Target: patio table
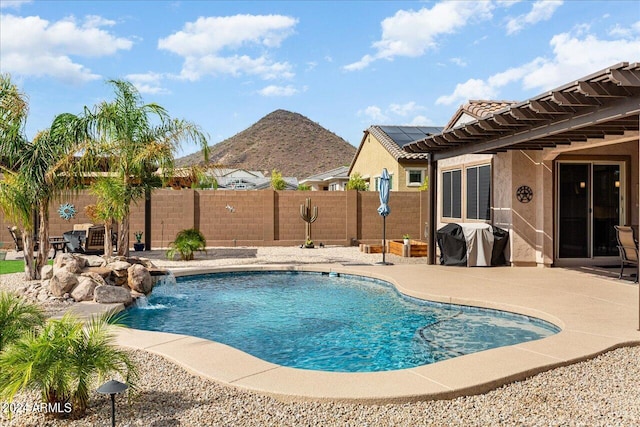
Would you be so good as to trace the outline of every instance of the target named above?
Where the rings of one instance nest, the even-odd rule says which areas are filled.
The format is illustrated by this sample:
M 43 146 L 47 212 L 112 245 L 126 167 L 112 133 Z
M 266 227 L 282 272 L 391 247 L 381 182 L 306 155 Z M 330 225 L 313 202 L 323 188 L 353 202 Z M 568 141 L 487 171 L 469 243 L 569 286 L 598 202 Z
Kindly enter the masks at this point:
M 65 252 L 66 245 L 65 244 L 66 242 L 63 236 L 50 236 L 48 240 L 54 250 L 53 258 L 55 258 L 58 250 L 63 250 L 61 251 Z

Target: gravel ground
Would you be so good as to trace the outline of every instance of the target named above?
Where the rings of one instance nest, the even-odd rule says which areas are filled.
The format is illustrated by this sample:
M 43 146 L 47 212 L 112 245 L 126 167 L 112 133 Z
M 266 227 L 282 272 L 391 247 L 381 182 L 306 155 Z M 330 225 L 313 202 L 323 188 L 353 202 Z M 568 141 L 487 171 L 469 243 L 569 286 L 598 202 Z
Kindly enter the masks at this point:
M 365 405 L 341 403 L 284 403 L 272 398 L 222 385 L 192 374 L 159 356 L 141 351 L 131 352 L 140 369 L 139 394 L 130 407 L 122 396 L 118 401 L 117 425 L 122 426 L 443 426 L 455 425 L 470 426 L 640 426 L 640 363 L 640 346 L 611 351 L 591 360 L 541 373 L 526 380 L 507 385 L 485 394 L 449 400 L 387 405 Z M 362 254 L 354 248 L 328 248 L 304 251 L 298 248 L 226 248 L 213 250 L 188 265 L 216 265 L 272 263 L 308 263 L 332 261 L 342 263 L 372 263 L 380 260 L 380 255 Z M 95 394 L 86 415 L 82 420 L 53 420 L 40 413 L 29 411 L 16 415 L 10 420 L 0 413 L 0 426 L 110 426 L 110 403 L 108 398 Z M 0 289 L 9 289 L 22 283 L 18 275 L 1 275 Z M 32 405 L 39 397 L 34 393 L 24 393 L 15 399 L 15 403 Z M 153 261 L 160 267 L 175 268 L 182 264 L 158 259 Z M 425 262 L 389 256 L 392 262 Z

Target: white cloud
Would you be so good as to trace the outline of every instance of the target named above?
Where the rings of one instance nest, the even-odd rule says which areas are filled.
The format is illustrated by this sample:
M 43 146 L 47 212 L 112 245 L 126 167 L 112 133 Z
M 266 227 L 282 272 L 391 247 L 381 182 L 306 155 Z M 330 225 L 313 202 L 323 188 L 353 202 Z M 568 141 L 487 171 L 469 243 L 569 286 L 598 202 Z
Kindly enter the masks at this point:
M 200 17 L 194 22 L 185 23 L 184 29 L 158 41 L 158 48 L 170 51 L 184 57 L 184 62 L 181 77 L 191 80 L 196 80 L 206 74 L 257 75 L 265 79 L 282 78 L 289 78 L 293 76 L 292 67 L 286 62 L 273 62 L 266 53 L 254 58 L 246 54 L 236 54 L 230 55 L 226 52 L 252 48 L 271 49 L 279 47 L 283 41 L 293 33 L 297 19 L 280 15 L 236 15 L 228 17 Z
M 507 23 L 507 34 L 515 34 L 528 26 L 533 25 L 541 21 L 549 20 L 557 9 L 563 4 L 563 0 L 538 0 L 533 3 L 531 11 L 529 13 L 521 15 L 511 19 Z
M 367 121 L 378 124 L 390 124 L 390 123 L 402 125 L 429 125 L 433 122 L 423 115 L 418 114 L 427 109 L 413 101 L 403 104 L 391 103 L 389 106 L 383 109 L 375 105 L 369 106 L 362 110 L 358 111 L 358 115 L 366 118 Z
M 460 66 L 461 67 L 465 67 L 468 65 L 467 62 L 462 59 L 463 58 L 454 57 L 449 60 L 456 65 Z
M 364 116 L 368 119 L 373 122 L 380 123 L 386 122 L 389 118 L 381 112 L 383 111 L 377 106 L 367 106 L 364 110 L 360 110 L 358 113 L 359 116 Z
M 32 3 L 32 0 L 2 0 L 0 3 L 0 9 L 8 8 L 19 9 L 22 5 Z
M 161 83 L 164 78 L 163 74 L 152 72 L 141 74 L 129 74 L 124 77 L 133 84 L 141 94 L 167 94 L 171 92 L 167 89 L 162 87 Z
M 283 86 L 270 85 L 257 92 L 261 95 L 267 97 L 276 96 L 283 97 L 292 96 L 300 92 L 291 85 Z
M 420 115 L 416 116 L 415 116 L 409 124 L 409 125 L 414 126 L 433 126 L 434 122 L 430 119 L 424 116 Z
M 67 82 L 84 82 L 101 78 L 83 65 L 72 61 L 70 56 L 87 57 L 99 57 L 112 55 L 121 50 L 129 50 L 133 44 L 131 40 L 117 37 L 100 28 L 107 25 L 114 25 L 113 21 L 106 20 L 96 16 L 90 16 L 79 23 L 73 16 L 53 23 L 36 16 L 22 17 L 2 14 L 0 18 L 0 60 L 4 71 L 21 75 L 36 76 L 51 76 Z
M 416 113 L 417 111 L 424 110 L 424 107 L 418 105 L 413 101 L 403 104 L 397 104 L 393 103 L 388 107 L 388 111 L 396 115 L 404 117 Z
M 627 34 L 631 36 L 618 39 L 603 40 L 592 34 L 585 34 L 586 29 L 583 25 L 576 27 L 575 34 L 563 33 L 553 36 L 549 43 L 553 52 L 553 58 L 538 57 L 524 64 L 493 75 L 486 80 L 476 79 L 471 79 L 466 82 L 458 84 L 452 94 L 438 97 L 436 104 L 450 105 L 457 102 L 462 103 L 470 99 L 496 99 L 499 95 L 499 89 L 509 84 L 520 84 L 524 90 L 537 89 L 541 92 L 552 89 L 574 79 L 579 78 L 617 63 L 626 61 L 633 62 L 640 60 L 640 25 L 634 24 L 629 30 L 619 31 L 618 34 Z
M 250 75 L 256 75 L 261 77 L 266 80 L 281 78 L 287 79 L 294 76 L 290 65 L 286 62 L 281 63 L 272 61 L 264 55 L 257 58 L 252 58 L 246 55 L 239 56 L 221 57 L 213 55 L 198 57 L 186 57 L 179 77 L 193 81 L 199 80 L 202 75 L 228 74 L 233 76 Z
M 459 100 L 465 101 L 469 99 L 492 99 L 496 97 L 497 91 L 488 84 L 482 80 L 476 79 L 470 79 L 464 83 L 457 84 L 455 90 L 451 95 L 439 97 L 436 101 L 436 104 L 450 105 Z
M 364 55 L 360 60 L 342 67 L 348 71 L 359 70 L 365 68 L 375 61 L 381 59 L 391 60 L 397 56 L 416 57 L 423 55 L 427 51 L 437 48 L 439 38 L 443 35 L 455 33 L 466 26 L 469 22 L 490 19 L 492 15 L 493 5 L 489 2 L 458 2 L 454 1 L 437 3 L 431 9 L 423 8 L 418 11 L 410 11 L 400 10 L 394 16 L 386 18 L 381 22 L 382 32 L 381 40 L 374 42 L 372 47 L 377 51 L 374 55 Z

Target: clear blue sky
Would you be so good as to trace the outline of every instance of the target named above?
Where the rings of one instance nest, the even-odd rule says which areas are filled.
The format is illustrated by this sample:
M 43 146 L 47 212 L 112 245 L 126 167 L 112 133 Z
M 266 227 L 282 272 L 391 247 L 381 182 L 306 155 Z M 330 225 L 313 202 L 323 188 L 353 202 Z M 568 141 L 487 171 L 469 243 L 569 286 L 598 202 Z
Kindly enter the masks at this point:
M 196 122 L 209 134 L 212 145 L 242 131 L 268 113 L 281 108 L 303 114 L 357 146 L 365 129 L 374 124 L 396 124 L 445 125 L 460 105 L 470 99 L 523 100 L 621 61 L 640 61 L 640 1 L 431 1 L 419 2 L 397 1 L 110 1 L 0 0 L 0 72 L 7 73 L 29 97 L 28 137 L 49 126 L 56 113 L 77 112 L 113 95 L 105 79 L 128 79 L 138 87 L 145 101 L 161 103 L 172 116 Z M 183 146 L 183 154 L 197 150 L 192 146 Z

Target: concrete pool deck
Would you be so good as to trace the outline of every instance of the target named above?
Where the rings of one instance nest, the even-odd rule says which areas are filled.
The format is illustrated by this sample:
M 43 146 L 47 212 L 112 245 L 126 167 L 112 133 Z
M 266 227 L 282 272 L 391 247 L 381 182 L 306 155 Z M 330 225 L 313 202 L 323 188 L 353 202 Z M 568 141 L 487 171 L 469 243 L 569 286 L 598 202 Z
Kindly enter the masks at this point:
M 174 334 L 127 329 L 117 332 L 117 343 L 123 346 L 140 349 L 162 355 L 192 372 L 227 385 L 270 395 L 286 401 L 317 400 L 334 400 L 367 403 L 409 402 L 419 400 L 444 399 L 486 392 L 507 383 L 523 379 L 537 373 L 586 359 L 620 346 L 640 344 L 640 333 L 638 329 L 638 285 L 579 271 L 559 268 L 459 268 L 419 264 L 399 265 L 345 265 L 341 264 L 285 265 L 277 264 L 206 268 L 174 269 L 176 276 L 209 272 L 273 270 L 320 271 L 362 275 L 390 281 L 402 293 L 422 299 L 505 310 L 540 318 L 559 326 L 563 331 L 545 339 L 484 351 L 414 368 L 394 371 L 367 373 L 335 373 L 288 368 L 261 360 L 226 345 L 199 338 Z

